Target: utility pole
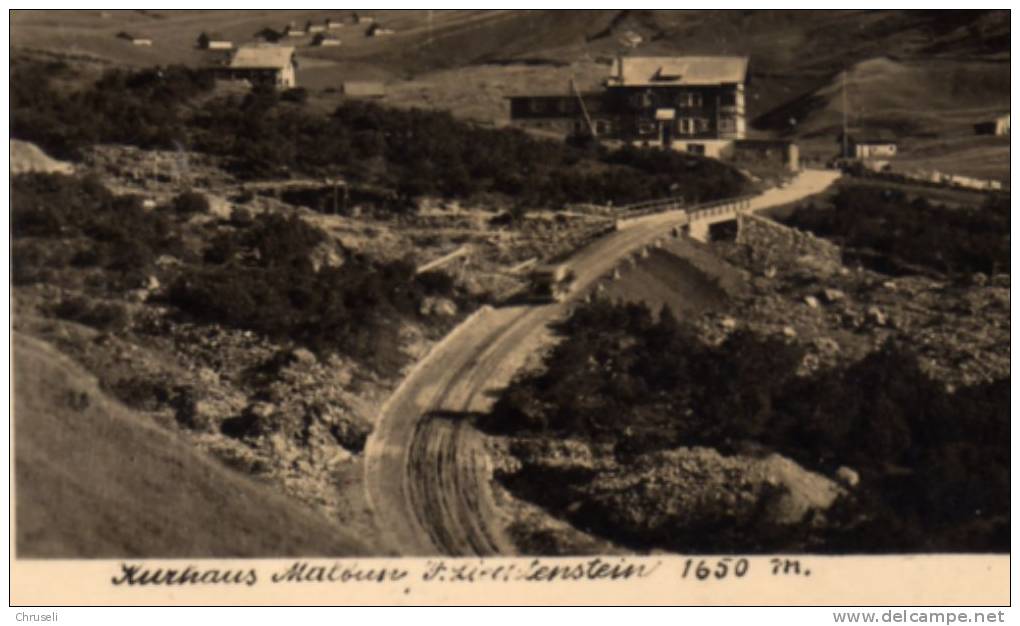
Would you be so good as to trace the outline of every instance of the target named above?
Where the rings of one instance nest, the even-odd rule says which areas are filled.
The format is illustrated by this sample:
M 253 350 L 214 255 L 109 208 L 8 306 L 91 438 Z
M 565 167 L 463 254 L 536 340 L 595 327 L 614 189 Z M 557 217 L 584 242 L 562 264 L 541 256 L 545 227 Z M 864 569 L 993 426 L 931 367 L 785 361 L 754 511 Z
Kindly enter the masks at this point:
M 846 85 L 846 69 L 842 73 L 842 102 L 843 124 L 842 142 L 843 146 L 843 158 L 849 158 L 848 143 L 848 134 L 847 123 L 848 115 Z
M 574 78 L 571 76 L 570 83 L 570 87 L 579 104 L 579 106 L 592 137 L 597 137 L 596 129 L 588 112 L 584 102 L 583 96 L 577 88 Z

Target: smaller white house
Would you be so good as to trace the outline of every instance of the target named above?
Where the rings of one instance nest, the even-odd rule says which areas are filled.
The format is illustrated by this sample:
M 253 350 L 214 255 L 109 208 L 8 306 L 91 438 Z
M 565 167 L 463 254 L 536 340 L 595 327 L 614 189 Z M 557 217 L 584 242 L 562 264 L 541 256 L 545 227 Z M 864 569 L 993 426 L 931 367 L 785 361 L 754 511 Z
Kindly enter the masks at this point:
M 1010 135 L 1010 114 L 1007 114 L 996 119 L 996 135 Z
M 854 157 L 860 159 L 875 159 L 890 158 L 896 156 L 898 148 L 897 143 L 887 140 L 860 140 L 853 143 Z
M 268 44 L 244 45 L 238 48 L 226 66 L 214 69 L 220 79 L 228 80 L 268 83 L 283 88 L 291 88 L 296 86 L 295 64 L 295 49 L 291 46 L 279 46 Z
M 344 21 L 335 19 L 329 18 L 325 20 L 325 25 L 327 30 L 339 29 L 344 27 Z
M 305 29 L 308 34 L 315 34 L 324 32 L 326 29 L 326 24 L 318 24 L 308 21 Z

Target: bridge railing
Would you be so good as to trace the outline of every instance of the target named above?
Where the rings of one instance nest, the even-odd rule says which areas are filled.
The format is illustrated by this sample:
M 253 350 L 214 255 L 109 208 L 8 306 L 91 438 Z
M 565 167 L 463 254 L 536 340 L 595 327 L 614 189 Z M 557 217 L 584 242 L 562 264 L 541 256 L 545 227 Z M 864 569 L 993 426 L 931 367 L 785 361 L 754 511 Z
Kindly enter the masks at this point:
M 753 195 L 748 195 L 706 203 L 692 207 L 687 210 L 689 219 L 693 221 L 748 209 Z
M 686 208 L 686 200 L 682 197 L 675 197 L 649 201 L 616 207 L 616 217 L 623 219 L 630 219 L 652 214 Z

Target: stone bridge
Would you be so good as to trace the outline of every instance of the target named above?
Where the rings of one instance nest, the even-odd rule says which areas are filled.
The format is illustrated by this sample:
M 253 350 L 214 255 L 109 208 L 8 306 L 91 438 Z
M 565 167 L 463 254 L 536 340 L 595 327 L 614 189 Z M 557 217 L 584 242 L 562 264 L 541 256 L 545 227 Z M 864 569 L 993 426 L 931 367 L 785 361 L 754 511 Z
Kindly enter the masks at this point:
M 795 202 L 822 191 L 831 185 L 840 175 L 839 171 L 804 169 L 784 186 L 770 189 L 758 195 L 751 195 L 685 207 L 682 200 L 673 198 L 616 209 L 616 230 L 626 229 L 639 225 L 657 224 L 678 234 L 682 231 L 693 239 L 704 242 L 708 240 L 711 226 L 736 220 L 738 215 Z

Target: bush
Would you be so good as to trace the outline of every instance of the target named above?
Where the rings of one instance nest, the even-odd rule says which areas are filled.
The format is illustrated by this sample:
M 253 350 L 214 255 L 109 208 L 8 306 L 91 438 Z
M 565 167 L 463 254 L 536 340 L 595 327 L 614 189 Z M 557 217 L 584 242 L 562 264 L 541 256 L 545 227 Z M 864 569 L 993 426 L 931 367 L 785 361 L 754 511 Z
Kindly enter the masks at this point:
M 281 95 L 281 100 L 301 104 L 305 103 L 308 98 L 308 91 L 304 88 L 298 87 L 285 90 Z
M 189 215 L 209 212 L 210 208 L 210 204 L 207 198 L 204 194 L 197 192 L 190 191 L 181 193 L 174 197 L 172 205 L 176 213 L 183 215 Z
M 216 265 L 186 270 L 169 288 L 168 300 L 181 311 L 198 320 L 259 332 L 268 338 L 301 343 L 321 353 L 340 352 L 359 358 L 382 371 L 394 371 L 403 361 L 396 319 L 416 315 L 426 288 L 414 275 L 414 266 L 402 262 L 378 263 L 351 253 L 341 268 L 323 268 L 315 272 L 308 254 L 326 238 L 322 232 L 298 218 L 269 214 L 258 216 L 250 227 L 219 236 L 206 252 L 207 261 Z
M 773 448 L 810 468 L 829 474 L 842 464 L 854 467 L 863 477 L 863 485 L 824 532 L 812 531 L 822 550 L 857 542 L 853 551 L 924 550 L 935 551 L 1008 550 L 1009 490 L 1009 379 L 949 392 L 921 370 L 916 356 L 908 347 L 890 343 L 858 362 L 803 378 L 795 375 L 803 356 L 799 349 L 784 342 L 741 332 L 733 333 L 720 346 L 706 346 L 665 309 L 656 320 L 644 306 L 597 303 L 580 308 L 560 326 L 565 337 L 546 358 L 543 371 L 515 379 L 480 423 L 484 428 L 519 435 L 579 439 L 613 445 L 621 464 L 664 448 L 700 445 L 735 451 L 743 441 Z M 568 504 L 578 497 L 556 481 L 545 483 L 546 497 Z M 754 541 L 784 541 L 755 532 L 731 536 L 738 550 Z M 884 524 L 904 543 L 878 538 Z
M 842 186 L 829 206 L 801 205 L 786 220 L 791 225 L 834 240 L 849 249 L 849 254 L 877 271 L 889 273 L 916 273 L 914 265 L 946 274 L 982 272 L 988 274 L 1010 271 L 1009 239 L 1010 221 L 1008 196 L 989 196 L 982 205 L 962 208 L 949 207 L 931 202 L 922 196 L 912 199 L 898 189 L 861 185 Z
M 129 322 L 129 315 L 123 306 L 114 302 L 101 302 L 82 297 L 74 297 L 63 300 L 54 307 L 53 314 L 59 318 L 83 324 L 103 331 L 114 332 L 121 332 L 126 328 Z
M 235 173 L 243 177 L 289 176 L 296 173 L 312 176 L 335 176 L 338 171 L 351 178 L 367 178 L 399 193 L 401 201 L 389 208 L 407 211 L 419 196 L 467 197 L 482 193 L 508 193 L 527 206 L 557 208 L 567 202 L 626 203 L 679 194 L 694 202 L 739 194 L 747 184 L 737 171 L 714 160 L 656 150 L 625 149 L 611 154 L 593 146 L 573 147 L 557 142 L 537 140 L 518 130 L 485 128 L 457 120 L 446 112 L 389 108 L 363 101 L 344 101 L 328 119 L 300 107 L 278 107 L 279 101 L 303 102 L 308 93 L 300 88 L 278 94 L 272 86 L 258 85 L 244 97 L 213 98 L 187 109 L 182 105 L 209 88 L 201 74 L 179 68 L 130 72 L 113 70 L 89 88 L 69 93 L 51 87 L 52 69 L 32 66 L 24 70 L 41 75 L 39 81 L 16 81 L 12 86 L 12 136 L 35 141 L 59 156 L 77 152 L 81 147 L 101 142 L 173 149 L 180 145 L 227 158 Z

